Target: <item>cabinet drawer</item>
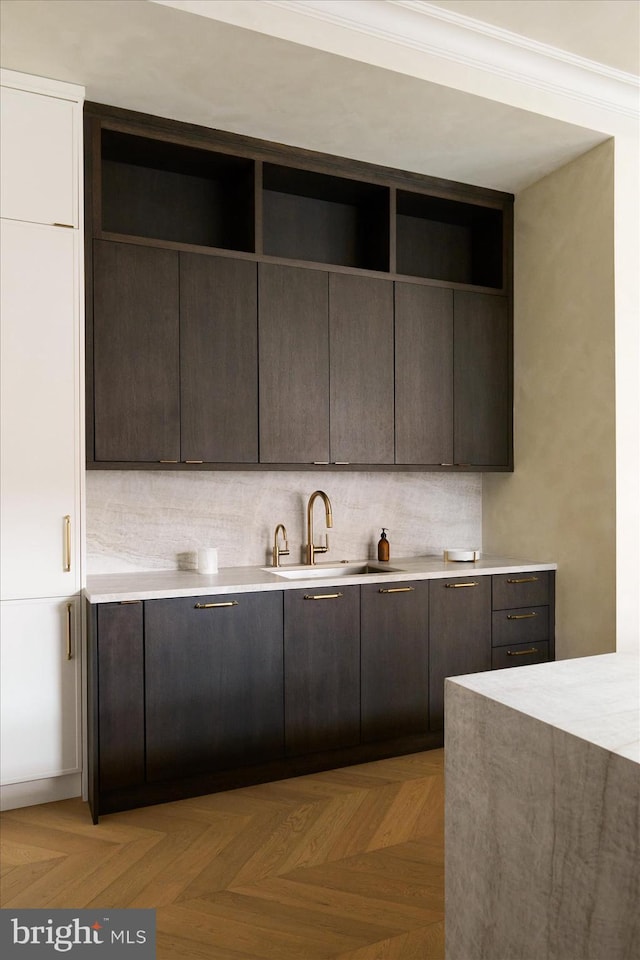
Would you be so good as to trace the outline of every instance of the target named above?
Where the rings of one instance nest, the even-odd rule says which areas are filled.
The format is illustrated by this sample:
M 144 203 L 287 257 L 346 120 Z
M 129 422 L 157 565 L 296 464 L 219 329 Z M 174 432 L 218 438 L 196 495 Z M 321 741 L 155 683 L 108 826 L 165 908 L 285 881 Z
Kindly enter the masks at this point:
M 548 604 L 550 593 L 548 571 L 537 571 L 532 573 L 510 573 L 492 576 L 492 605 L 494 610 L 501 610 L 529 606 L 538 606 Z
M 500 669 L 526 665 L 534 663 L 544 662 L 549 659 L 549 642 L 543 642 L 519 644 L 493 648 L 492 653 L 492 669 Z
M 492 646 L 503 646 L 509 644 L 518 644 L 549 640 L 549 607 L 544 606 L 540 607 L 528 607 L 496 611 L 492 615 Z

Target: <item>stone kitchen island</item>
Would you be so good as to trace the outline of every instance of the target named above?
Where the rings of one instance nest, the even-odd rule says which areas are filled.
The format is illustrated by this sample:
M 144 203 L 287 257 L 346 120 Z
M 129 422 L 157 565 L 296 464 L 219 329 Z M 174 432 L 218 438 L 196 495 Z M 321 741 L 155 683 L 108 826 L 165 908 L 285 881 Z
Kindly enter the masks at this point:
M 634 654 L 609 654 L 449 679 L 445 683 L 446 833 L 446 958 L 450 960 L 630 960 L 640 955 L 639 883 L 640 836 L 640 660 Z

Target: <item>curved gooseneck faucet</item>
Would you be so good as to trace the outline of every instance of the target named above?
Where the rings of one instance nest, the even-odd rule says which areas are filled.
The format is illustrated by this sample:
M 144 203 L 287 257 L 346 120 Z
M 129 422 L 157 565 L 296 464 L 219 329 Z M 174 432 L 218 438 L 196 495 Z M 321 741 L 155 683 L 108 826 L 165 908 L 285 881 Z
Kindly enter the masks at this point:
M 327 528 L 332 528 L 333 524 L 332 511 L 331 503 L 326 493 L 321 490 L 317 490 L 312 493 L 309 499 L 307 507 L 307 541 L 305 549 L 306 551 L 306 563 L 312 565 L 315 563 L 315 553 L 325 553 L 329 550 L 328 534 L 325 534 L 325 546 L 316 546 L 314 543 L 313 528 L 313 510 L 314 504 L 317 498 L 321 498 L 324 502 Z

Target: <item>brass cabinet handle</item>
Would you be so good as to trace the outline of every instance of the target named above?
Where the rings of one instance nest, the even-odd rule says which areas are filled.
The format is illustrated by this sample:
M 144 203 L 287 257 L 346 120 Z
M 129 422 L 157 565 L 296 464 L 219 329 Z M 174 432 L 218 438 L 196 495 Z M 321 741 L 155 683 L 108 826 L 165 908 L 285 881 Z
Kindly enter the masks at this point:
M 378 592 L 381 594 L 388 594 L 399 593 L 410 592 L 414 591 L 415 587 L 405 586 L 407 587 L 385 588 L 379 588 Z
M 67 603 L 66 634 L 66 660 L 68 661 L 72 659 L 72 637 L 73 615 L 73 603 Z
M 445 584 L 445 588 L 457 588 L 474 587 L 479 584 L 476 582 L 464 582 L 460 583 L 451 583 Z
M 138 599 L 131 599 L 127 600 L 123 600 L 119 601 L 119 605 L 125 605 L 142 603 L 142 601 Z
M 177 464 L 179 460 L 167 459 L 162 459 L 158 461 L 158 462 L 162 464 Z
M 63 566 L 64 572 L 71 572 L 71 519 L 70 515 L 64 515 L 64 555 Z
M 59 222 L 53 222 L 52 225 L 56 227 L 61 227 L 71 229 L 75 229 L 74 225 L 72 224 L 65 223 Z
M 187 464 L 202 464 L 204 460 L 198 459 L 188 459 L 184 461 Z
M 518 578 L 508 578 L 506 582 L 510 584 L 517 584 L 538 582 L 539 578 L 536 576 L 530 576 L 532 577 Z
M 517 615 L 513 614 L 507 614 L 507 620 L 520 620 L 525 619 L 534 618 L 538 615 L 537 612 L 532 612 L 530 613 Z
M 517 651 L 507 650 L 506 652 L 508 656 L 520 656 L 538 653 L 538 649 L 534 647 L 530 648 L 530 649 L 522 651 Z
M 333 599 L 342 598 L 343 594 L 339 592 L 338 593 L 317 595 L 304 595 L 304 600 L 314 600 Z
M 196 603 L 193 609 L 207 609 L 228 607 L 232 607 L 238 605 L 238 601 L 234 600 L 229 601 L 209 603 L 200 604 L 202 603 Z

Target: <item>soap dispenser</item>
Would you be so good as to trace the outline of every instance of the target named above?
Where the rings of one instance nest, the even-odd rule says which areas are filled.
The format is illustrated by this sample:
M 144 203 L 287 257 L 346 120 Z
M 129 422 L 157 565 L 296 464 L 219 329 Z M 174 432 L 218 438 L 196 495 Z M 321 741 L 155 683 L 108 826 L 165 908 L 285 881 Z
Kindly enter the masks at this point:
M 378 560 L 381 561 L 389 561 L 389 542 L 386 535 L 386 528 L 382 528 L 381 536 L 378 542 L 377 550 Z

